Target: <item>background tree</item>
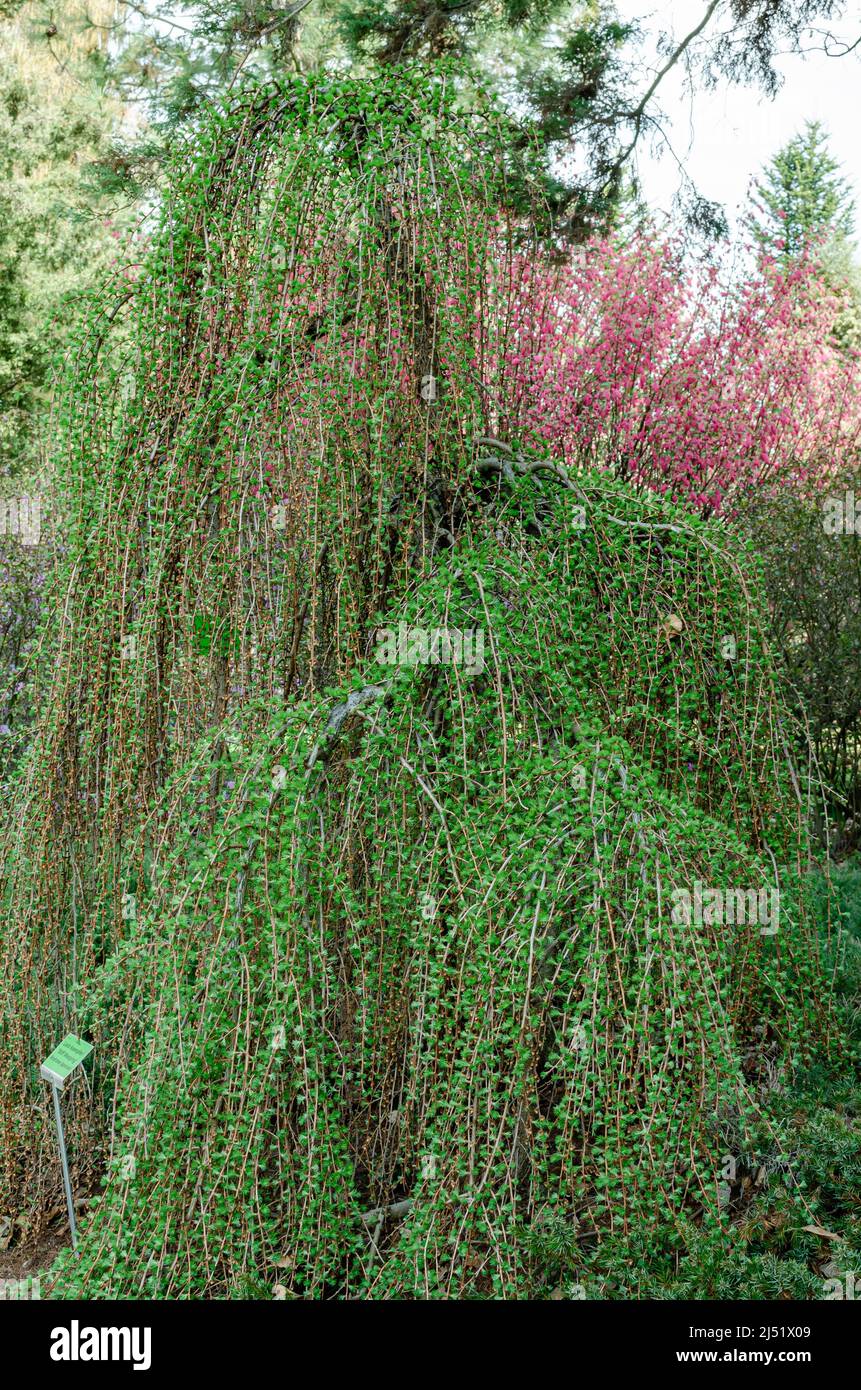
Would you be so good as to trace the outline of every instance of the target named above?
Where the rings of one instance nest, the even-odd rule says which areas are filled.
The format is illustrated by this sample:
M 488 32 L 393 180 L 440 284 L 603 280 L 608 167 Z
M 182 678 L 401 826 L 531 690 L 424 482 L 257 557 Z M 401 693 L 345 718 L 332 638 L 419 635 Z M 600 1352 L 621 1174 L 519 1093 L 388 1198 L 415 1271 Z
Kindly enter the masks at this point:
M 62 67 L 34 29 L 35 10 L 27 8 L 0 25 L 0 502 L 7 517 L 4 499 L 40 496 L 40 541 L 26 546 L 4 523 L 0 536 L 0 783 L 13 767 L 27 737 L 32 712 L 29 699 L 36 630 L 53 537 L 52 481 L 45 461 L 47 412 L 55 362 L 63 355 L 82 291 L 119 263 L 124 213 L 110 215 L 110 205 L 88 176 L 95 162 L 109 160 L 120 113 L 116 103 L 92 81 L 83 82 Z M 94 48 L 94 33 L 80 33 L 76 53 L 81 60 Z
M 835 242 L 845 244 L 851 235 L 854 222 L 854 202 L 851 187 L 840 173 L 840 166 L 829 151 L 827 134 L 820 121 L 806 121 L 804 129 L 779 150 L 756 184 L 750 225 L 758 245 L 779 259 L 788 262 L 826 243 Z
M 780 84 L 775 55 L 821 41 L 816 25 L 842 16 L 843 0 L 703 0 L 679 33 L 655 27 L 653 15 L 624 23 L 610 0 L 311 0 L 203 0 L 182 13 L 160 0 L 118 5 L 111 17 L 94 15 L 92 0 L 38 0 L 40 37 L 65 65 L 70 62 L 69 44 L 90 26 L 109 34 L 111 42 L 91 45 L 86 62 L 114 84 L 125 102 L 136 102 L 147 119 L 146 133 L 120 139 L 105 181 L 135 195 L 159 181 L 165 152 L 181 126 L 197 119 L 203 104 L 234 86 L 240 73 L 279 78 L 321 66 L 369 77 L 394 64 L 456 60 L 466 81 L 473 77 L 496 92 L 518 122 L 512 140 L 539 150 L 546 201 L 562 234 L 574 242 L 613 224 L 624 185 L 631 180 L 634 154 L 644 138 L 661 131 L 660 91 L 667 75 L 681 65 L 692 83 L 755 82 L 771 95 Z M 688 186 L 679 206 L 688 224 L 712 237 L 726 227 L 721 212 Z M 656 39 L 657 59 L 650 72 L 637 41 L 650 35 Z
M 33 40 L 33 13 L 28 7 L 0 27 L 0 341 L 0 477 L 25 472 L 37 464 L 37 422 L 52 360 L 62 345 L 63 304 L 97 278 L 116 257 L 119 226 L 108 220 L 108 206 L 88 177 L 93 163 L 109 158 L 119 111 L 115 103 L 91 83 L 83 85 L 60 67 L 42 43 Z
M 778 497 L 765 493 L 749 496 L 743 522 L 763 556 L 776 648 L 780 653 L 803 730 L 802 747 L 810 740 L 828 795 L 828 816 L 816 827 L 833 852 L 857 846 L 861 790 L 861 696 L 856 659 L 861 618 L 857 536 L 833 536 L 824 529 L 822 497 L 803 490 Z M 850 373 L 856 373 L 861 336 L 861 283 L 852 236 L 855 209 L 852 191 L 828 147 L 828 137 L 820 122 L 812 120 L 776 154 L 758 181 L 749 224 L 759 248 L 789 273 L 793 265 L 813 270 L 821 288 L 822 316 L 818 337 L 839 349 Z M 822 446 L 822 435 L 817 430 L 817 446 L 825 462 L 825 477 L 838 460 L 846 477 L 831 478 L 835 496 L 857 485 L 857 437 L 847 451 Z M 836 420 L 842 412 L 836 400 L 829 413 Z
M 837 297 L 831 333 L 833 341 L 846 351 L 861 348 L 861 276 L 853 236 L 855 208 L 853 191 L 829 149 L 827 134 L 819 121 L 808 121 L 803 129 L 777 153 L 756 183 L 748 225 L 760 250 L 786 268 L 806 256 L 815 258 L 823 289 Z
M 771 612 L 774 643 L 786 671 L 793 706 L 804 734 L 799 744 L 802 755 L 809 739 L 826 792 L 827 816 L 817 817 L 816 829 L 832 853 L 841 857 L 861 842 L 861 677 L 857 655 L 861 641 L 861 562 L 859 534 L 830 534 L 823 523 L 829 497 L 843 501 L 848 494 L 861 497 L 859 478 L 850 474 L 834 482 L 828 496 L 813 497 L 785 492 L 779 496 L 752 495 L 742 517 L 743 526 L 764 558 L 763 570 Z

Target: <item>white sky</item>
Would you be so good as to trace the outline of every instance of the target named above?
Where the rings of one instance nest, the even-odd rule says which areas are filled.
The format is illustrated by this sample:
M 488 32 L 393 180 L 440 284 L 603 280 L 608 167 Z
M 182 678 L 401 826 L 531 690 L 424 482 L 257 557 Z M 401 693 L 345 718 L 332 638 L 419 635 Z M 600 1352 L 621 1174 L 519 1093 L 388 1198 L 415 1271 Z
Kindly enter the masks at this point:
M 675 152 L 702 195 L 723 205 L 733 224 L 745 200 L 751 178 L 810 119 L 819 119 L 828 132 L 831 152 L 841 163 L 843 176 L 854 186 L 857 208 L 856 230 L 861 227 L 861 47 L 845 58 L 829 58 L 819 51 L 801 57 L 786 53 L 776 64 L 785 80 L 773 101 L 752 88 L 722 85 L 716 91 L 687 91 L 684 69 L 679 64 L 662 82 L 656 100 L 668 118 L 665 127 Z M 638 96 L 648 88 L 652 74 L 664 60 L 656 57 L 651 35 L 670 28 L 678 41 L 696 26 L 705 11 L 707 0 L 654 0 L 650 7 L 641 0 L 616 0 L 623 19 L 640 18 L 647 37 L 642 48 L 644 67 Z M 638 168 L 647 204 L 667 212 L 682 180 L 676 162 L 670 153 L 653 154 L 646 138 L 638 155 Z M 861 35 L 861 3 L 848 5 L 848 19 L 829 28 L 852 43 Z M 712 26 L 703 37 L 716 31 Z

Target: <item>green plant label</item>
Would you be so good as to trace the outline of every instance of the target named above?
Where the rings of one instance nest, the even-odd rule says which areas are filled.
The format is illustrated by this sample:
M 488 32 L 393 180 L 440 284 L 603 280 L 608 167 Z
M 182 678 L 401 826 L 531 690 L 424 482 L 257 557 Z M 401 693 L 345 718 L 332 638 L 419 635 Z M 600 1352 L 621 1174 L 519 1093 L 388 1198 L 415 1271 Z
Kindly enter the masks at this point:
M 40 1073 L 42 1078 L 61 1088 L 68 1077 L 85 1059 L 93 1050 L 92 1045 L 72 1035 L 67 1035 L 42 1064 Z

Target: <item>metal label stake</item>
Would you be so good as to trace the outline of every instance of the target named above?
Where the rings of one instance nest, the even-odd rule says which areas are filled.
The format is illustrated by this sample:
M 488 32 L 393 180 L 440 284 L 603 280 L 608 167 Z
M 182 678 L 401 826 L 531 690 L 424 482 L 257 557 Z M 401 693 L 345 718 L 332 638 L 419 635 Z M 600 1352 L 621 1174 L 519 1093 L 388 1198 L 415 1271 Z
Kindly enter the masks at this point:
M 59 1095 L 67 1081 L 93 1050 L 92 1045 L 72 1035 L 68 1035 L 41 1065 L 40 1076 L 51 1083 L 52 1089 L 59 1150 L 61 1161 L 73 1249 L 77 1251 L 77 1235 L 70 1178 L 59 1099 Z

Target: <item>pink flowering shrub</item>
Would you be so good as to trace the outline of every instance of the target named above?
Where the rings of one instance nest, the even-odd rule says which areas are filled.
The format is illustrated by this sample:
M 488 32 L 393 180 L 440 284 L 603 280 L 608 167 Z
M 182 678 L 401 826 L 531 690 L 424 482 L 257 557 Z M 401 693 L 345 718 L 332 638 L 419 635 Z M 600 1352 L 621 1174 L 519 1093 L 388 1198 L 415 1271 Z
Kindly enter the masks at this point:
M 453 409 L 461 440 L 470 438 L 480 414 L 492 434 L 549 451 L 570 467 L 604 467 L 637 486 L 668 494 L 704 514 L 732 512 L 743 496 L 790 484 L 815 489 L 854 470 L 861 443 L 859 353 L 837 346 L 832 329 L 842 307 L 811 258 L 788 270 L 764 256 L 745 278 L 713 264 L 690 267 L 676 242 L 645 233 L 623 248 L 598 238 L 557 266 L 536 254 L 513 253 L 510 230 L 489 221 L 485 240 L 492 269 L 466 264 L 477 252 L 455 238 L 443 242 L 416 224 L 401 229 L 410 260 L 422 269 L 440 396 L 451 402 L 474 383 L 479 395 Z M 390 434 L 402 439 L 396 398 L 407 402 L 421 373 L 414 350 L 416 304 L 403 304 L 391 292 L 388 263 L 367 267 L 363 299 L 357 304 L 343 266 L 349 263 L 349 244 L 326 234 L 322 217 L 309 220 L 288 269 L 282 247 L 267 247 L 271 280 L 244 308 L 276 363 L 259 394 L 253 428 L 244 412 L 229 426 L 225 450 L 232 460 L 249 453 L 254 473 L 251 494 L 285 506 L 298 527 L 309 470 L 322 447 L 318 421 L 324 417 L 348 454 L 384 448 Z M 233 351 L 224 313 L 215 299 L 205 308 L 198 338 L 201 371 L 224 370 Z M 427 430 L 422 446 L 428 462 L 439 447 L 435 432 Z M 387 306 L 385 313 L 364 309 L 369 303 Z M 154 382 L 164 389 L 163 371 L 157 367 Z M 420 429 L 421 410 L 407 430 Z M 470 292 L 454 293 L 465 278 Z
M 684 270 L 678 247 L 654 236 L 642 236 L 623 250 L 597 240 L 559 269 L 524 258 L 512 263 L 504 286 L 495 290 L 507 326 L 501 348 L 505 395 L 499 407 L 506 434 L 543 444 L 568 466 L 605 466 L 637 485 L 669 493 L 705 514 L 723 510 L 746 491 L 793 481 L 824 482 L 856 458 L 861 430 L 858 356 L 837 349 L 830 332 L 840 305 L 822 283 L 812 259 L 786 272 L 765 258 L 742 283 L 721 275 L 716 266 Z

